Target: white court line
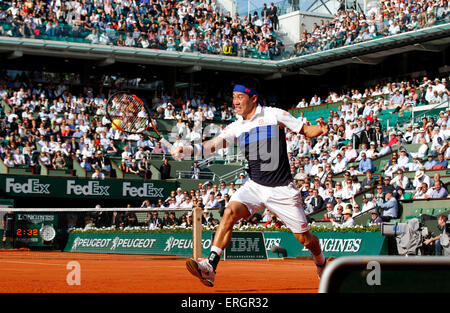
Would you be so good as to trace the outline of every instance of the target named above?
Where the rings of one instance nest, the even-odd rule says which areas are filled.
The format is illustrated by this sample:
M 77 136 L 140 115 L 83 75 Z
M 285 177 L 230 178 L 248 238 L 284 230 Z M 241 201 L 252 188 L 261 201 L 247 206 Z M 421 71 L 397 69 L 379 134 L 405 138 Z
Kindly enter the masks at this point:
M 28 262 L 12 261 L 0 260 L 0 263 L 11 263 L 24 264 L 41 265 L 58 266 L 64 266 L 64 264 L 56 264 L 44 263 L 32 262 Z

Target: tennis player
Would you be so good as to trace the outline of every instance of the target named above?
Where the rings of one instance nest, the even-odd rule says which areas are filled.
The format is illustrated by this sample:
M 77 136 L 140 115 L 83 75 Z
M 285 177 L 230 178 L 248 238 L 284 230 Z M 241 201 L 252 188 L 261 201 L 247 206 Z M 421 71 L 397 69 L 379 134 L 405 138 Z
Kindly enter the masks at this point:
M 233 194 L 225 210 L 219 226 L 216 232 L 208 258 L 199 260 L 189 259 L 186 264 L 188 270 L 204 284 L 213 287 L 216 271 L 220 258 L 231 239 L 233 227 L 237 221 L 243 218 L 248 218 L 262 209 L 267 208 L 277 216 L 291 230 L 298 241 L 310 251 L 317 268 L 317 272 L 320 277 L 327 263 L 321 249 L 318 237 L 310 233 L 309 227 L 303 207 L 300 191 L 293 181 L 287 154 L 285 128 L 312 138 L 327 134 L 328 127 L 322 118 L 317 125 L 305 125 L 287 112 L 278 108 L 261 106 L 259 95 L 260 89 L 258 80 L 251 77 L 244 77 L 235 84 L 233 91 L 233 104 L 238 116 L 237 120 L 227 126 L 217 137 L 193 146 L 178 147 L 174 153 L 180 157 L 201 152 L 205 156 L 235 143 L 236 138 L 239 147 L 244 154 L 249 166 L 249 180 Z

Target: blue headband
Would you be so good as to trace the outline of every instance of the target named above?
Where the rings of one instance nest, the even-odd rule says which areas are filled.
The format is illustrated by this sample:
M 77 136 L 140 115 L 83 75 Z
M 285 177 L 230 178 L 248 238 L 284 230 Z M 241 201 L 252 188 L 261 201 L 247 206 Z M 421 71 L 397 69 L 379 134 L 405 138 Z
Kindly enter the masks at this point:
M 258 98 L 259 100 L 259 94 L 251 88 L 247 87 L 246 87 L 243 85 L 236 84 L 234 87 L 233 92 L 241 92 L 246 94 L 250 96 L 256 95 Z

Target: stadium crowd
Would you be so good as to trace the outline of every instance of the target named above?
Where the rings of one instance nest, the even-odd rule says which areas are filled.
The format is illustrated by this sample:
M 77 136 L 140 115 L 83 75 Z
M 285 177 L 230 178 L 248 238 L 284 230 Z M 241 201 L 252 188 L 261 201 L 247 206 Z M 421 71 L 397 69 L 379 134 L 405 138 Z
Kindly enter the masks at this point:
M 449 17 L 449 8 L 447 0 L 392 1 L 388 0 L 377 1 L 377 6 L 370 8 L 364 13 L 354 9 L 341 9 L 336 12 L 332 20 L 322 20 L 319 24 L 314 23 L 313 28 L 309 30 L 304 30 L 301 35 L 301 39 L 296 45 L 296 56 L 304 55 L 320 51 L 324 51 L 378 38 L 416 30 L 435 25 L 439 21 L 448 21 Z
M 40 173 L 40 161 L 47 167 L 57 169 L 67 168 L 70 159 L 75 158 L 87 172 L 91 172 L 98 168 L 108 176 L 111 171 L 110 157 L 121 157 L 120 169 L 125 172 L 139 174 L 148 178 L 151 173 L 147 161 L 147 154 L 168 154 L 167 149 L 151 137 L 145 139 L 143 135 L 126 134 L 112 127 L 105 114 L 106 102 L 109 95 L 102 90 L 103 79 L 99 79 L 100 83 L 92 87 L 84 87 L 80 90 L 63 82 L 55 83 L 37 83 L 30 73 L 23 72 L 11 78 L 5 70 L 0 77 L 0 97 L 2 112 L 0 138 L 0 157 L 8 167 L 18 167 L 29 166 L 34 168 L 34 173 Z M 172 97 L 158 87 L 151 100 L 155 110 L 155 118 L 177 120 L 174 132 L 176 136 L 195 141 L 201 136 L 201 124 L 206 121 L 227 121 L 236 117 L 230 104 L 226 105 L 227 95 L 223 94 L 211 98 L 206 94 L 199 96 L 196 92 L 191 98 L 184 94 L 176 94 Z M 99 172 L 100 178 L 105 178 Z
M 33 38 L 46 38 L 58 40 L 68 40 L 79 39 L 95 44 L 156 49 L 163 49 L 169 51 L 196 52 L 230 56 L 231 55 L 246 57 L 254 54 L 259 57 L 270 58 L 281 54 L 283 46 L 274 36 L 274 28 L 277 24 L 277 11 L 273 4 L 262 11 L 260 16 L 257 12 L 252 16 L 231 16 L 230 12 L 220 11 L 215 1 L 136 0 L 132 1 L 110 0 L 102 1 L 86 0 L 61 1 L 57 0 L 47 1 L 28 0 L 24 1 L 12 0 L 10 6 L 3 6 L 0 10 L 0 35 Z
M 385 127 L 378 117 L 384 110 L 392 110 L 396 114 L 408 107 L 429 103 L 438 103 L 433 97 L 437 94 L 441 101 L 449 97 L 446 78 L 430 80 L 426 77 L 420 80 L 382 83 L 361 93 L 356 89 L 340 94 L 329 92 L 323 103 L 318 95 L 314 95 L 309 103 L 304 99 L 295 107 L 310 106 L 341 101 L 337 111 L 331 111 L 328 120 L 330 130 L 327 136 L 316 139 L 306 139 L 302 135 L 290 132 L 286 133 L 288 152 L 292 175 L 300 188 L 304 200 L 306 212 L 311 213 L 333 206 L 333 216 L 343 216 L 332 220 L 343 225 L 352 225 L 351 219 L 343 217 L 351 210 L 352 215 L 385 205 L 395 205 L 395 201 L 408 198 L 445 198 L 448 194 L 444 184 L 436 177 L 427 176 L 427 170 L 448 168 L 450 153 L 447 142 L 450 135 L 449 108 L 443 110 L 437 119 L 424 116 L 421 123 L 409 124 L 405 132 Z M 71 160 L 76 159 L 86 171 L 94 172 L 92 178 L 105 179 L 111 172 L 111 156 L 121 157 L 121 170 L 151 179 L 147 154 L 168 154 L 154 139 L 142 136 L 126 135 L 111 127 L 105 115 L 105 103 L 108 95 L 100 86 L 83 88 L 76 90 L 63 83 L 38 84 L 26 72 L 11 78 L 5 70 L 0 78 L 0 93 L 2 113 L 0 120 L 0 155 L 4 164 L 9 167 L 29 166 L 35 169 L 34 173 L 39 174 L 39 160 L 49 168 L 66 168 Z M 184 92 L 171 97 L 168 91 L 158 88 L 151 100 L 158 120 L 177 119 L 176 142 L 193 141 L 201 138 L 201 123 L 207 120 L 210 113 L 220 121 L 232 121 L 236 116 L 231 106 L 230 95 L 221 93 L 222 106 L 217 105 L 219 98 L 196 94 L 189 98 Z M 194 190 L 176 190 L 170 197 L 147 205 L 165 208 L 202 206 L 208 215 L 211 209 L 223 209 L 232 194 L 247 178 L 245 173 L 230 184 L 203 184 Z M 263 215 L 254 217 L 253 221 L 262 221 L 270 225 L 281 225 L 276 219 L 267 212 Z M 372 160 L 392 152 L 391 157 L 383 169 L 375 168 Z M 370 189 L 364 199 L 365 204 L 354 202 L 354 196 L 373 187 L 380 188 L 382 196 L 377 196 L 375 189 Z M 396 217 L 394 207 L 382 211 L 395 213 L 382 214 L 381 218 Z M 419 144 L 417 151 L 408 151 L 402 146 L 413 143 Z M 383 182 L 375 181 L 373 173 L 383 170 Z M 161 167 L 162 180 L 166 178 L 164 167 L 171 165 L 167 157 Z M 412 181 L 403 174 L 415 171 L 415 177 Z M 300 115 L 298 119 L 310 124 L 304 115 Z M 334 180 L 335 176 L 345 176 L 343 181 Z M 367 176 L 361 182 L 356 175 Z M 332 218 L 330 212 L 325 218 Z M 400 146 L 399 151 L 391 151 Z
M 256 11 L 250 16 L 241 16 L 220 10 L 215 1 L 186 1 L 159 0 L 121 1 L 117 0 L 97 1 L 92 0 L 84 1 L 40 1 L 34 0 L 20 1 L 12 0 L 9 5 L 0 6 L 0 35 L 7 36 L 64 40 L 78 40 L 95 44 L 99 44 L 156 49 L 185 52 L 196 52 L 230 56 L 270 58 L 281 57 L 286 48 L 274 32 L 278 27 L 277 8 L 272 2 L 268 8 L 266 4 L 260 14 Z M 370 8 L 365 12 L 354 9 L 341 9 L 336 12 L 331 20 L 324 20 L 314 24 L 312 29 L 303 31 L 300 41 L 296 43 L 293 55 L 299 56 L 349 45 L 385 36 L 421 29 L 449 19 L 449 9 L 447 0 L 395 1 L 377 1 L 378 6 Z

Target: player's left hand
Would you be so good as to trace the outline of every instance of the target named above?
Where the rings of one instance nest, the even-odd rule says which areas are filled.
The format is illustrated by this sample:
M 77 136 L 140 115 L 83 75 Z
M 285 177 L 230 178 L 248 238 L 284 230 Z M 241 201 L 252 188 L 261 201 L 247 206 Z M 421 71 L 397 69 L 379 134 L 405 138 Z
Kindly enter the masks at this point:
M 181 160 L 186 159 L 186 158 L 191 156 L 193 152 L 193 148 L 194 147 L 186 145 L 188 146 L 182 146 L 175 148 L 171 151 L 171 155 L 175 158 L 179 160 Z
M 321 129 L 321 133 L 322 131 L 321 135 L 323 136 L 327 134 L 329 130 L 329 126 L 328 125 L 323 119 L 323 117 L 321 117 L 316 120 L 316 121 L 320 127 Z

